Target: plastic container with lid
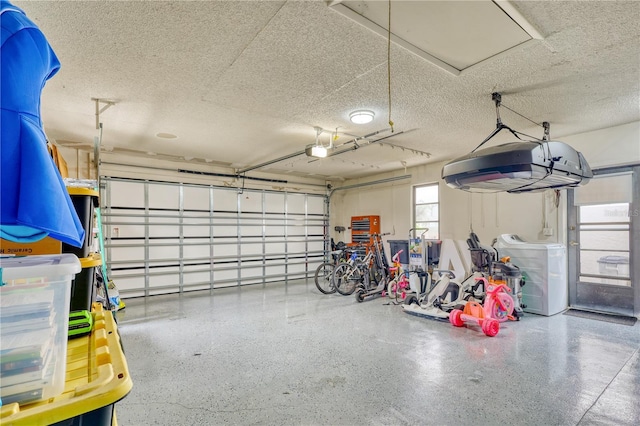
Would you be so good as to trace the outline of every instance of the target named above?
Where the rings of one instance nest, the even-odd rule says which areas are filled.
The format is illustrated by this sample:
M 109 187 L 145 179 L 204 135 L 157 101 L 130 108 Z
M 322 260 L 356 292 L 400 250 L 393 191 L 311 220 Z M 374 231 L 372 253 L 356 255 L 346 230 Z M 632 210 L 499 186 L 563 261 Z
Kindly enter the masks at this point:
M 601 278 L 600 281 L 604 284 L 609 284 L 618 285 L 621 283 L 620 279 L 611 278 L 614 277 L 629 278 L 630 274 L 629 257 L 616 255 L 609 255 L 601 257 L 597 260 L 599 269 L 599 273 L 609 277 Z
M 598 258 L 599 272 L 604 275 L 611 275 L 616 276 L 629 277 L 629 257 L 625 256 L 608 255 Z
M 82 269 L 78 258 L 72 254 L 48 255 L 0 258 L 0 362 L 0 396 L 4 405 L 14 402 L 23 403 L 50 398 L 62 392 L 65 380 L 65 363 L 67 348 L 67 335 L 71 280 Z
M 6 404 L 0 407 L 0 424 L 15 426 L 50 425 L 55 426 L 78 426 L 82 425 L 101 426 L 109 426 L 118 425 L 115 413 L 115 404 L 129 393 L 133 385 L 125 358 L 116 324 L 111 312 L 103 309 L 102 305 L 95 303 L 92 310 L 94 329 L 90 334 L 69 341 L 66 362 L 66 379 L 63 392 L 59 395 L 49 399 L 21 405 L 13 404 Z

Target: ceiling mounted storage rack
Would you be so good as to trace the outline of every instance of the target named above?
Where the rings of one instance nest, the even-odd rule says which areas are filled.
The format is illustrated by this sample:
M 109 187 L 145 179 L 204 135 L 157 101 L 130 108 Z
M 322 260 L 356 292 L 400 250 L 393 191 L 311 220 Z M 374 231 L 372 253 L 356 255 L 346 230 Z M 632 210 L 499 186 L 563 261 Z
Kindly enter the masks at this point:
M 534 123 L 544 128 L 544 138 L 539 139 L 514 130 L 502 123 L 500 116 L 501 98 L 500 93 L 493 93 L 492 98 L 496 106 L 497 121 L 496 129 L 471 152 L 448 163 L 442 168 L 442 178 L 448 186 L 470 192 L 500 192 L 517 193 L 539 191 L 547 189 L 561 189 L 574 187 L 585 184 L 594 176 L 583 155 L 564 142 L 551 141 L 549 134 L 550 126 L 548 122 Z M 507 143 L 492 147 L 478 149 L 503 130 L 509 131 L 520 141 Z

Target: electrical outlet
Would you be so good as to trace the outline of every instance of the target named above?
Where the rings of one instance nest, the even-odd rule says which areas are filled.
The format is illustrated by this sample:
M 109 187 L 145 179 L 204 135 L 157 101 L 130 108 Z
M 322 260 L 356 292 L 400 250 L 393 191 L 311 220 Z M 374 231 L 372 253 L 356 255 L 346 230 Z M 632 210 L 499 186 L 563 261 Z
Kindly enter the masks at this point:
M 543 235 L 546 236 L 553 236 L 553 228 L 543 228 Z

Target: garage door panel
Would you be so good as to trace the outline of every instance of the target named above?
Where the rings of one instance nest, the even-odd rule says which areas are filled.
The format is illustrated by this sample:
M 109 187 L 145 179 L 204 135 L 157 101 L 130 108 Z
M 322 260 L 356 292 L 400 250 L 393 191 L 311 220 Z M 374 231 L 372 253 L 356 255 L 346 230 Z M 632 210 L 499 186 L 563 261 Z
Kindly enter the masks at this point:
M 197 258 L 206 258 L 210 257 L 210 243 L 208 239 L 206 240 L 194 239 L 196 240 L 188 240 L 189 244 L 184 246 L 183 247 L 183 259 L 187 260 Z
M 183 189 L 183 195 L 184 199 L 183 204 L 183 208 L 188 211 L 189 210 L 199 210 L 210 211 L 210 187 L 201 187 L 185 186 Z
M 110 256 L 108 260 L 113 262 L 128 261 L 135 259 L 142 261 L 144 261 L 145 257 L 145 252 L 144 247 L 124 247 L 112 246 L 110 250 Z
M 280 213 L 284 212 L 285 204 L 285 195 L 282 193 L 265 193 L 265 211 L 268 213 Z
M 237 190 L 202 185 L 138 181 L 104 177 L 107 197 L 105 204 L 113 206 L 102 210 L 105 221 L 119 221 L 120 225 L 109 225 L 109 232 L 105 233 L 113 269 L 116 273 L 118 267 L 134 267 L 141 278 L 127 279 L 123 286 L 123 297 L 141 293 L 145 295 L 212 287 L 216 288 L 283 280 L 293 273 L 297 276 L 312 273 L 322 259 L 323 241 L 327 220 L 324 214 L 325 196 L 247 189 L 239 195 Z M 150 275 L 143 277 L 145 264 L 149 266 Z M 317 252 L 315 261 L 313 251 Z
M 186 285 L 201 284 L 205 284 L 210 285 L 210 271 L 203 271 L 201 272 L 185 273 L 184 276 L 183 283 Z
M 176 211 L 180 208 L 179 199 L 180 187 L 173 185 L 160 184 L 148 183 L 149 208 L 154 209 L 168 209 Z
M 110 197 L 109 203 L 103 203 L 109 206 L 124 207 L 135 207 L 144 208 L 145 204 L 145 190 L 144 185 L 136 182 L 113 181 L 109 181 L 110 187 L 109 189 Z
M 149 256 L 149 260 L 164 259 L 173 259 L 177 260 L 180 259 L 180 251 L 179 247 L 167 242 L 161 240 L 156 242 L 156 244 L 167 244 L 169 245 L 157 246 L 151 246 L 148 248 Z
M 236 212 L 238 205 L 238 199 L 237 194 L 235 191 L 219 189 L 213 189 L 213 205 L 214 211 L 227 211 Z

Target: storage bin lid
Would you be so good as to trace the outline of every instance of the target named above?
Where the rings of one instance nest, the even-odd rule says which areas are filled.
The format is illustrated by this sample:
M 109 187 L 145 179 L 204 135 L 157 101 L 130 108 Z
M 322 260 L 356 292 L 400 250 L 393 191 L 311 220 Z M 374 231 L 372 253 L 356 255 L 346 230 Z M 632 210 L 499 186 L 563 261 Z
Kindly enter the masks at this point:
M 81 264 L 82 269 L 98 266 L 102 266 L 102 259 L 100 253 L 91 253 L 85 258 L 79 258 L 79 260 Z
M 66 188 L 69 195 L 84 196 L 89 196 L 97 198 L 99 197 L 99 192 L 93 189 L 78 187 L 71 187 L 67 186 Z
M 81 271 L 81 265 L 76 255 L 68 253 L 63 254 L 49 255 L 38 255 L 19 257 L 0 257 L 0 264 L 2 281 L 5 282 L 9 280 L 48 276 L 75 275 Z
M 605 256 L 601 257 L 598 259 L 598 263 L 613 264 L 629 264 L 629 258 L 624 256 L 608 255 L 610 256 Z

